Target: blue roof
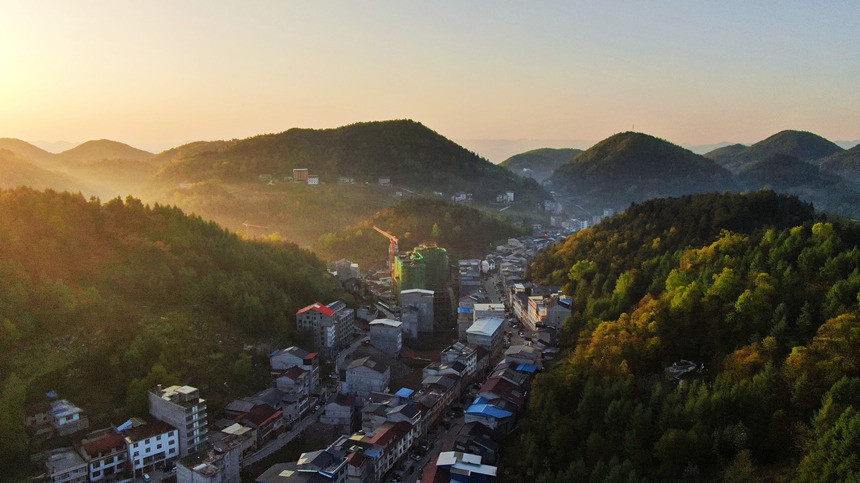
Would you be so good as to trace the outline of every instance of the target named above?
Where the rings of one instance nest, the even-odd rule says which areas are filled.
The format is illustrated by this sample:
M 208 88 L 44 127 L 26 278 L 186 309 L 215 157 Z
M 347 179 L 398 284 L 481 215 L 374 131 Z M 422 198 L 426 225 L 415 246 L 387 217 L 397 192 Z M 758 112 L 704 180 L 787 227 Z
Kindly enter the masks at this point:
M 394 394 L 399 397 L 406 398 L 410 397 L 415 391 L 404 387 L 399 390 Z
M 465 307 L 458 307 L 458 313 L 473 313 L 473 311 L 471 308 Z
M 489 402 L 489 399 L 486 398 L 482 396 L 478 396 L 473 402 L 472 405 L 476 405 L 485 404 Z
M 533 373 L 537 371 L 538 367 L 536 365 L 528 364 L 521 364 L 517 366 L 516 370 L 529 373 Z
M 473 404 L 464 412 L 471 414 L 491 417 L 493 418 L 500 419 L 512 416 L 514 414 L 509 411 L 487 404 Z

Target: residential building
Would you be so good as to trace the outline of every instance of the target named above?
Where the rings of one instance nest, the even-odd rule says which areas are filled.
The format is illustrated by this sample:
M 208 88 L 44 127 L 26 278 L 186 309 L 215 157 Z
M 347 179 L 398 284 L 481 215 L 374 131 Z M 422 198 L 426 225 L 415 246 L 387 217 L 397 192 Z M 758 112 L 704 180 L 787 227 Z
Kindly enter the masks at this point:
M 176 464 L 176 474 L 178 482 L 209 483 L 240 483 L 240 476 L 242 448 L 240 438 L 228 438 L 219 439 L 213 443 L 208 443 L 195 454 L 183 458 Z
M 128 451 L 125 439 L 114 427 L 91 432 L 82 440 L 77 448 L 79 453 L 88 466 L 89 481 L 113 481 L 118 474 L 122 473 L 128 469 Z
M 319 185 L 320 179 L 319 175 L 315 174 L 308 174 L 307 180 L 307 184 L 310 185 Z
M 205 400 L 200 397 L 198 389 L 190 386 L 172 386 L 165 388 L 160 385 L 149 391 L 149 409 L 152 416 L 173 426 L 178 430 L 180 455 L 182 457 L 197 452 L 207 440 L 207 414 Z
M 539 367 L 541 366 L 541 353 L 536 349 L 527 345 L 514 345 L 505 350 L 504 357 L 506 362 L 512 362 L 510 363 L 533 365 Z
M 503 330 L 502 332 L 503 319 L 496 317 L 491 317 L 487 318 L 478 318 L 467 330 L 467 340 L 469 345 L 478 346 L 485 348 L 490 352 L 490 359 L 495 360 L 500 356 L 503 340 Z
M 72 447 L 65 447 L 50 451 L 46 454 L 47 458 L 44 462 L 45 478 L 52 483 L 83 483 L 88 481 L 88 465 L 80 455 Z
M 329 400 L 325 405 L 324 414 L 320 416 L 320 422 L 328 425 L 335 426 L 345 433 L 352 431 L 357 424 L 357 410 L 355 407 L 355 397 L 338 393 L 335 397 Z
M 273 372 L 287 371 L 294 367 L 297 367 L 309 373 L 307 377 L 308 389 L 309 393 L 315 393 L 319 385 L 319 358 L 317 353 L 312 353 L 304 350 L 296 346 L 292 346 L 288 348 L 274 352 L 269 355 L 270 362 L 270 366 Z M 295 372 L 290 374 L 296 374 Z
M 481 318 L 495 317 L 504 319 L 505 315 L 505 308 L 504 304 L 498 303 L 476 303 L 473 308 L 473 314 L 474 320 Z
M 505 408 L 503 404 L 491 404 L 490 401 L 482 397 L 477 397 L 469 407 L 464 412 L 464 420 L 466 424 L 476 422 L 484 425 L 503 434 L 512 429 L 515 421 L 515 414 L 514 410 Z
M 58 436 L 65 436 L 86 429 L 89 425 L 88 419 L 83 414 L 83 410 L 67 400 L 62 400 L 52 401 L 50 410 L 48 414 L 48 419 L 50 424 Z
M 353 339 L 355 313 L 353 309 L 348 308 L 343 301 L 338 300 L 327 305 L 316 303 L 299 310 L 296 315 L 297 329 L 301 331 L 309 331 L 313 333 L 315 346 L 328 358 L 333 359 L 341 348 L 349 346 Z
M 264 403 L 255 405 L 251 410 L 235 418 L 234 421 L 248 427 L 256 429 L 257 446 L 261 447 L 268 442 L 276 438 L 285 431 L 283 413 L 280 409 L 277 409 L 268 404 Z
M 393 357 L 398 357 L 402 348 L 402 323 L 391 319 L 377 319 L 369 323 L 370 333 L 370 344 Z
M 354 360 L 346 369 L 346 381 L 343 387 L 345 393 L 349 395 L 354 395 L 361 399 L 366 399 L 373 392 L 387 392 L 390 380 L 390 368 L 387 363 L 372 356 L 367 356 Z
M 451 481 L 467 483 L 484 483 L 493 481 L 497 474 L 497 467 L 483 464 L 480 455 L 451 451 L 446 451 L 439 454 L 435 465 L 439 470 L 448 472 L 451 476 Z
M 406 306 L 401 309 L 401 315 L 400 319 L 403 325 L 401 327 L 405 335 L 412 339 L 416 339 L 418 336 L 419 320 L 419 309 L 412 306 Z M 431 305 L 431 311 L 432 309 L 432 303 Z
M 423 289 L 410 289 L 406 290 L 402 290 L 400 294 L 401 300 L 401 306 L 404 310 L 409 307 L 415 308 L 418 312 L 418 332 L 433 332 L 434 328 L 434 291 Z
M 383 454 L 380 474 L 384 474 L 392 468 L 396 462 L 400 460 L 414 443 L 418 436 L 415 426 L 406 422 L 395 422 L 397 423 L 388 422 L 384 423 L 378 428 L 370 439 L 370 443 L 378 445 L 383 448 Z
M 117 428 L 125 439 L 132 471 L 137 473 L 162 467 L 168 462 L 176 460 L 180 455 L 179 431 L 174 427 L 162 421 L 148 417 L 146 418 L 133 418 Z
M 286 393 L 291 393 L 306 397 L 310 396 L 311 390 L 311 372 L 303 369 L 299 366 L 294 366 L 282 371 L 278 372 L 274 374 L 274 382 L 277 389 Z

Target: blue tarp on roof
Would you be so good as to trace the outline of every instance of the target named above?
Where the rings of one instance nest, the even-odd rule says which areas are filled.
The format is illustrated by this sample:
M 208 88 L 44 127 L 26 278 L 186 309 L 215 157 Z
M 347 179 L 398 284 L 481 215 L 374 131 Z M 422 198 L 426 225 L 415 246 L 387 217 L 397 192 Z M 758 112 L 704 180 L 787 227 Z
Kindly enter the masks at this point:
M 473 309 L 466 307 L 458 307 L 458 313 L 473 313 Z
M 403 398 L 408 398 L 416 391 L 404 387 L 399 390 L 394 394 L 397 396 Z
M 512 416 L 514 414 L 509 411 L 487 404 L 472 404 L 465 412 L 469 414 L 484 416 L 500 419 Z
M 521 364 L 517 366 L 516 370 L 518 371 L 530 373 L 534 373 L 536 372 L 538 368 L 536 365 L 526 364 Z
M 478 396 L 473 402 L 472 405 L 476 405 L 485 404 L 489 402 L 489 399 L 486 398 L 482 396 Z

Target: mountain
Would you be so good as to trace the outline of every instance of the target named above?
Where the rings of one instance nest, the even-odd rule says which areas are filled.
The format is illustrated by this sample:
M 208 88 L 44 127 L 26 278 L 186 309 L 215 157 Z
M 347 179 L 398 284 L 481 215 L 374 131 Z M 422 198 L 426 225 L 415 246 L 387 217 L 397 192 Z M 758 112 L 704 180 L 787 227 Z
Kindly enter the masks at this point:
M 813 162 L 842 151 L 841 147 L 830 141 L 813 133 L 803 131 L 785 130 L 771 136 L 737 153 L 733 156 L 709 156 L 721 165 L 735 173 L 739 172 L 746 166 L 755 162 L 765 160 L 780 154 L 789 155 L 806 162 Z
M 740 184 L 748 189 L 757 189 L 767 185 L 778 191 L 782 191 L 803 186 L 820 189 L 837 183 L 842 180 L 837 176 L 822 172 L 817 166 L 804 162 L 793 156 L 782 154 L 778 154 L 764 160 L 753 163 L 744 167 L 737 177 Z
M 723 165 L 729 162 L 736 157 L 742 152 L 747 149 L 748 146 L 741 144 L 734 144 L 722 147 L 706 152 L 703 156 L 714 161 L 718 164 Z
M 88 188 L 82 183 L 66 174 L 54 172 L 40 167 L 23 159 L 18 155 L 10 150 L 0 149 L 0 188 L 15 188 L 19 186 L 28 186 L 38 189 L 50 188 L 57 190 L 65 190 L 75 192 L 80 191 L 89 192 Z
M 848 149 L 834 154 L 818 161 L 822 169 L 828 172 L 834 173 L 860 186 L 860 144 Z
M 710 160 L 666 141 L 642 133 L 624 132 L 605 139 L 556 169 L 551 178 L 551 185 L 557 191 L 565 192 L 584 199 L 598 200 L 606 204 L 625 206 L 629 202 L 664 196 L 674 196 L 697 192 L 704 192 L 725 189 L 732 185 L 731 174 Z
M 409 120 L 359 123 L 332 129 L 292 129 L 283 133 L 262 135 L 238 141 L 221 149 L 193 152 L 162 167 L 154 181 L 163 186 L 213 179 L 231 183 L 252 181 L 264 174 L 279 179 L 292 175 L 292 168 L 307 168 L 323 182 L 334 183 L 341 177 L 349 177 L 361 182 L 376 183 L 380 177 L 389 177 L 392 184 L 427 191 L 435 190 L 450 193 L 458 191 L 471 192 L 476 200 L 493 201 L 498 193 L 511 190 L 524 201 L 546 197 L 534 181 L 524 180 L 478 156 L 419 123 Z
M 511 157 L 499 164 L 520 176 L 533 178 L 540 183 L 549 178 L 554 170 L 574 157 L 583 151 L 579 149 L 569 148 L 556 149 L 552 148 L 541 148 L 518 154 Z
M 735 144 L 727 142 L 720 142 L 715 144 L 700 145 L 684 144 L 680 146 L 691 151 L 697 154 L 703 154 L 725 147 L 730 146 Z
M 0 138 L 0 149 L 10 151 L 18 155 L 21 159 L 28 160 L 43 166 L 52 159 L 55 155 L 34 145 L 18 139 L 12 138 Z
M 811 206 L 791 197 L 764 191 L 744 195 L 717 193 L 647 201 L 590 229 L 582 230 L 542 254 L 530 268 L 533 279 L 560 283 L 573 308 L 561 331 L 562 350 L 532 384 L 528 408 L 501 450 L 499 473 L 514 481 L 848 481 L 860 473 L 860 460 L 832 456 L 855 453 L 860 430 L 860 300 L 856 297 L 860 287 L 860 225 L 816 218 Z
M 146 390 L 158 383 L 188 383 L 204 391 L 210 411 L 219 411 L 229 400 L 266 388 L 270 380 L 267 353 L 246 349 L 262 342 L 279 347 L 310 342 L 295 332 L 294 314 L 299 308 L 316 301 L 329 302 L 342 294 L 315 255 L 288 243 L 244 241 L 216 225 L 168 206 L 148 206 L 131 197 L 102 203 L 71 194 L 22 188 L 9 191 L 0 190 L 0 275 L 0 406 L 11 415 L 23 414 L 25 403 L 43 401 L 45 392 L 55 390 L 84 409 L 91 420 L 116 422 L 146 413 Z M 25 456 L 43 449 L 35 442 L 28 446 L 22 418 L 2 417 L 0 426 L 4 436 L 0 472 L 6 477 L 27 466 Z
M 424 242 L 434 242 L 447 249 L 452 259 L 482 257 L 492 242 L 521 235 L 522 231 L 508 222 L 471 207 L 446 201 L 422 198 L 414 198 L 404 200 L 376 213 L 372 217 L 350 227 L 321 236 L 313 247 L 314 251 L 327 260 L 347 258 L 360 264 L 363 270 L 384 268 L 389 241 L 372 228 L 376 226 L 398 237 L 401 251 L 405 251 Z
M 102 160 L 105 159 L 124 159 L 136 161 L 149 161 L 155 154 L 141 150 L 120 142 L 103 139 L 88 141 L 73 148 L 55 155 L 54 160 L 57 164 L 67 166 L 76 163 Z
M 76 163 L 65 168 L 65 171 L 77 178 L 84 180 L 93 187 L 95 193 L 103 199 L 109 199 L 118 196 L 123 196 L 133 193 L 137 194 L 141 186 L 152 176 L 156 173 L 158 168 L 149 162 L 126 159 L 103 159 Z

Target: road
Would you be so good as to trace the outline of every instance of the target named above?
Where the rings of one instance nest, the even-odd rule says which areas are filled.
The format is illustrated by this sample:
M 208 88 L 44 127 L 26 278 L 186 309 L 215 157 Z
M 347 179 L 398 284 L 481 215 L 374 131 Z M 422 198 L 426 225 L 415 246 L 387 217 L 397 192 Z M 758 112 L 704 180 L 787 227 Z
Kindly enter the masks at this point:
M 369 341 L 369 336 L 365 336 L 360 338 L 355 341 L 348 347 L 339 352 L 337 358 L 337 363 L 336 367 L 340 369 L 344 369 L 345 358 L 358 348 L 365 340 Z
M 321 406 L 319 410 L 311 412 L 309 415 L 296 424 L 292 430 L 281 434 L 274 440 L 266 444 L 259 450 L 246 458 L 242 462 L 243 466 L 251 465 L 269 456 L 297 437 L 300 434 L 313 422 L 317 420 L 324 411 L 324 407 Z
M 402 479 L 406 483 L 417 483 L 420 479 L 423 471 L 432 459 L 438 456 L 441 452 L 453 450 L 456 438 L 465 424 L 464 419 L 461 415 L 459 418 L 452 420 L 450 429 L 446 430 L 439 426 L 442 432 L 437 434 L 434 438 L 427 438 L 433 445 L 423 458 L 413 466 L 414 471 Z

